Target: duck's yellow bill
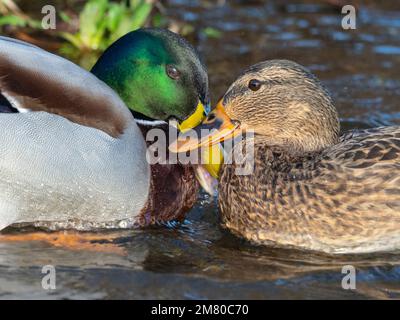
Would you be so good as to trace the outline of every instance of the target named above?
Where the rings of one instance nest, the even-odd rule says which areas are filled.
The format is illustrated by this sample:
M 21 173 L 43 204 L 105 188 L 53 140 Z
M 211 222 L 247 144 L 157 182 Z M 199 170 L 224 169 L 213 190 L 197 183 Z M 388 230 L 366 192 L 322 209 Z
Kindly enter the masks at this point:
M 203 148 L 202 149 L 202 163 L 205 168 L 210 174 L 213 178 L 217 179 L 219 174 L 219 171 L 224 159 L 223 151 L 222 150 L 220 144 L 216 144 L 211 146 Z
M 194 113 L 185 120 L 182 123 L 178 124 L 178 129 L 182 132 L 184 132 L 197 126 L 205 119 L 206 115 L 205 108 L 201 101 L 199 101 L 199 102 Z
M 216 107 L 208 116 L 201 125 L 195 128 L 195 131 L 199 134 L 205 129 L 209 130 L 210 133 L 204 137 L 199 136 L 195 138 L 191 136 L 190 139 L 184 135 L 180 137 L 169 146 L 169 150 L 176 153 L 185 152 L 208 146 L 212 146 L 218 143 L 232 138 L 241 132 L 239 124 L 234 124 L 225 112 L 223 105 L 221 100 Z

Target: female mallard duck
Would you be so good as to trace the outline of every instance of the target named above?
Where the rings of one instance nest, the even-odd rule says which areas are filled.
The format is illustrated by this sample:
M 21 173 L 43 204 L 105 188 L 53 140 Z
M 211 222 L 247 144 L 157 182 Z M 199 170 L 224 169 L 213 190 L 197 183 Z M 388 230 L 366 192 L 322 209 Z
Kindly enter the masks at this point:
M 256 243 L 289 246 L 335 253 L 355 253 L 394 249 L 400 247 L 400 127 L 384 127 L 351 132 L 339 137 L 340 127 L 337 112 L 328 93 L 317 79 L 305 68 L 291 61 L 275 60 L 256 64 L 245 71 L 230 87 L 216 108 L 203 124 L 221 129 L 208 137 L 212 143 L 235 136 L 240 132 L 254 130 L 254 137 L 240 140 L 232 149 L 241 151 L 244 146 L 253 145 L 254 152 L 254 170 L 249 175 L 239 175 L 236 170 L 242 165 L 233 156 L 232 163 L 222 164 L 219 174 L 219 206 L 223 225 L 238 235 Z M 206 139 L 201 142 L 182 144 L 177 151 L 185 151 L 207 143 Z
M 175 118 L 182 128 L 194 126 L 201 122 L 204 112 L 204 105 L 208 104 L 208 81 L 206 72 L 193 48 L 179 36 L 166 30 L 143 29 L 128 34 L 117 41 L 103 54 L 90 73 L 66 60 L 27 43 L 0 36 L 0 101 L 2 105 L 0 117 L 2 132 L 0 138 L 0 230 L 11 224 L 22 222 L 34 223 L 59 222 L 61 226 L 85 228 L 92 226 L 107 226 L 109 222 L 120 221 L 122 226 L 146 225 L 181 217 L 195 202 L 197 186 L 191 167 L 178 165 L 150 165 L 146 160 L 146 143 L 143 135 L 148 129 L 157 126 L 167 130 L 166 119 Z M 12 113 L 15 109 L 32 112 Z

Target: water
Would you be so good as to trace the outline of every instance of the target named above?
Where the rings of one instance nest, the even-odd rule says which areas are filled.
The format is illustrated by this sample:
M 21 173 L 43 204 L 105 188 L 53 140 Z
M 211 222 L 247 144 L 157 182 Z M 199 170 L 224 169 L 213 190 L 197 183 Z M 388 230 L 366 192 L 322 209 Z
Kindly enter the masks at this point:
M 69 250 L 55 247 L 40 241 L 25 243 L 0 243 L 0 298 L 146 298 L 200 298 L 252 298 L 256 299 L 323 298 L 355 299 L 374 298 L 400 298 L 400 252 L 339 256 L 335 256 L 292 250 L 276 249 L 254 246 L 234 237 L 219 228 L 215 203 L 203 194 L 183 225 L 173 224 L 168 226 L 142 230 L 106 231 L 98 233 L 98 237 L 110 237 L 114 240 L 97 241 L 104 252 Z M 400 4 L 396 1 L 363 1 L 358 10 L 357 30 L 342 31 L 340 9 L 325 2 L 307 1 L 224 1 L 192 1 L 174 0 L 167 2 L 166 7 L 172 17 L 188 21 L 198 30 L 212 26 L 224 32 L 221 39 L 209 39 L 200 32 L 192 39 L 208 64 L 214 103 L 244 67 L 262 60 L 280 58 L 295 60 L 311 69 L 324 83 L 332 93 L 339 111 L 344 129 L 400 124 L 400 74 Z M 48 264 L 56 266 L 57 276 L 57 291 L 44 291 L 41 286 L 41 267 Z M 357 290 L 342 290 L 342 266 L 351 264 L 357 268 Z M 23 231 L 10 229 L 10 233 Z

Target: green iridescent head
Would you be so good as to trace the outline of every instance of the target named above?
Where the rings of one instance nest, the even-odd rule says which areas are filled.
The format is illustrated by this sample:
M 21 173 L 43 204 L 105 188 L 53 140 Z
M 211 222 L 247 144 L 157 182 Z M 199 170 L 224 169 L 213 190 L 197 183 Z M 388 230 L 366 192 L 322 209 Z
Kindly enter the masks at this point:
M 179 35 L 164 29 L 149 29 L 137 30 L 122 37 L 109 47 L 99 59 L 93 68 L 92 73 L 105 82 L 118 93 L 137 118 L 157 120 L 166 120 L 174 118 L 181 122 L 195 114 L 199 114 L 198 107 L 204 105 L 207 109 L 209 105 L 208 79 L 205 67 L 200 61 L 198 56 L 193 47 Z

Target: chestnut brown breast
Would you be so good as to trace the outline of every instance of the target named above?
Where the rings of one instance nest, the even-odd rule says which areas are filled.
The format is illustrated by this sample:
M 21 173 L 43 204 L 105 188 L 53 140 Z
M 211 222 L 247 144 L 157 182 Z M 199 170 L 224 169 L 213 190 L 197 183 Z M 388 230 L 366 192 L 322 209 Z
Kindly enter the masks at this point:
M 153 164 L 151 167 L 151 177 L 149 197 L 145 206 L 143 209 L 139 220 L 141 225 L 151 225 L 158 224 L 173 220 L 183 220 L 187 212 L 192 208 L 196 201 L 199 189 L 199 185 L 197 181 L 193 167 L 191 165 L 175 164 Z M 151 126 L 139 125 L 145 139 L 148 131 L 155 126 Z M 168 123 L 157 127 L 165 132 L 168 142 Z M 146 142 L 148 146 L 152 143 Z

